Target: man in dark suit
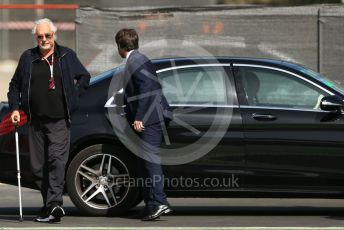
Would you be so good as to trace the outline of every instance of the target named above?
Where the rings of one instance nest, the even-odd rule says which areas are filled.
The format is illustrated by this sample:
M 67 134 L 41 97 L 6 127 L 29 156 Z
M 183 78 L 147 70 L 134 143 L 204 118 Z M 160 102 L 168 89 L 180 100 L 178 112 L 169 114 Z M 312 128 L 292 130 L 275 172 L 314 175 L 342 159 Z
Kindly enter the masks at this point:
M 139 40 L 138 35 L 134 29 L 123 29 L 118 31 L 115 38 L 118 48 L 118 52 L 122 58 L 126 58 L 126 63 L 124 75 L 124 99 L 126 116 L 129 123 L 132 127 L 139 135 L 142 141 L 140 147 L 140 151 L 138 160 L 139 170 L 144 181 L 143 190 L 143 197 L 145 204 L 142 220 L 147 221 L 158 219 L 162 214 L 169 214 L 172 210 L 167 201 L 164 189 L 164 182 L 162 168 L 160 162 L 160 153 L 159 149 L 162 141 L 162 129 L 166 127 L 164 118 L 171 110 L 162 92 L 161 86 L 158 80 L 155 68 L 151 61 L 145 56 L 138 51 L 138 44 Z

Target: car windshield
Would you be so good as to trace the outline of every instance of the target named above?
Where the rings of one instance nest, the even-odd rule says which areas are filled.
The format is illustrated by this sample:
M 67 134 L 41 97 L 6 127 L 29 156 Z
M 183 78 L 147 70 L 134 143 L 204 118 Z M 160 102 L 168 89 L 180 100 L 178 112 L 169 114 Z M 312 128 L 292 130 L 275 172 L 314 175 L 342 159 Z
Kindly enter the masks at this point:
M 99 81 L 104 79 L 105 78 L 106 78 L 112 77 L 120 73 L 124 68 L 123 66 L 120 66 L 115 68 L 104 72 L 91 78 L 90 83 L 91 85 L 97 83 Z
M 338 91 L 343 94 L 344 94 L 344 90 L 343 86 L 342 86 L 338 83 L 334 81 L 329 80 L 329 79 L 322 75 L 312 70 L 305 67 L 298 67 L 298 70 L 318 80 L 319 81 L 323 82 L 325 84 L 329 87 L 333 88 L 334 90 Z

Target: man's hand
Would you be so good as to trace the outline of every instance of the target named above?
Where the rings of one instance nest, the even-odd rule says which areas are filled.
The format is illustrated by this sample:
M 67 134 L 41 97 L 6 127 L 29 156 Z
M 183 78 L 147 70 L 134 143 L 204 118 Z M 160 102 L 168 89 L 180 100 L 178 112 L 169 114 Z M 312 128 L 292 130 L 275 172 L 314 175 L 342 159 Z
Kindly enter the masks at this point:
M 134 129 L 136 132 L 140 132 L 144 131 L 144 129 L 143 122 L 141 121 L 134 121 L 134 123 L 132 125 Z
M 11 120 L 13 124 L 19 123 L 20 121 L 20 114 L 18 110 L 14 110 L 11 115 Z

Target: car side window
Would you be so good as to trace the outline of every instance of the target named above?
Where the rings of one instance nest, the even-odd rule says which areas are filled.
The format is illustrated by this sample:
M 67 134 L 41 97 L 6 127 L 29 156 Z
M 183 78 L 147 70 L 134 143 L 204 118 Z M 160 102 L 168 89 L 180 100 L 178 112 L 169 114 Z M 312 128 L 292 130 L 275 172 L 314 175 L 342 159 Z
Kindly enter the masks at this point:
M 211 105 L 223 105 L 227 103 L 226 86 L 226 73 L 223 67 L 219 66 L 213 67 L 208 67 L 189 67 L 170 70 L 159 72 L 158 76 L 161 82 L 164 94 L 170 104 L 182 104 Z
M 315 109 L 320 110 L 320 101 L 327 93 L 307 81 L 290 74 L 281 71 L 255 67 L 240 67 L 240 74 L 248 105 L 255 106 L 278 107 L 292 108 L 309 109 Z

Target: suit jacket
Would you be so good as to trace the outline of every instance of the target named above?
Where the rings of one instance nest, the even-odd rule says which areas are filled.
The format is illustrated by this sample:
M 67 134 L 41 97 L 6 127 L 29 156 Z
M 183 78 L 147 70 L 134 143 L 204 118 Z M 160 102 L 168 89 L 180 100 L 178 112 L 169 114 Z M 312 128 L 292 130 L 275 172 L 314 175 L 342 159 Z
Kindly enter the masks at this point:
M 161 123 L 167 111 L 171 112 L 172 111 L 166 99 L 163 95 L 161 85 L 157 77 L 155 66 L 153 64 L 147 57 L 135 49 L 130 55 L 126 63 L 123 82 L 124 84 L 124 102 L 126 106 L 125 110 L 127 118 L 130 124 L 135 120 L 142 121 L 145 126 L 157 123 Z

